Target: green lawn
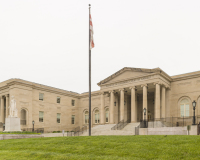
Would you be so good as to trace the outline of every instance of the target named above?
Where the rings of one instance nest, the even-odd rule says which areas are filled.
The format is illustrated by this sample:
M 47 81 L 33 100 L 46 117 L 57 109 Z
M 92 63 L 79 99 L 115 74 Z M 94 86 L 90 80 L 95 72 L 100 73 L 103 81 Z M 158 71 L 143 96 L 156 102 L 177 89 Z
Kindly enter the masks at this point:
M 5 140 L 0 140 L 0 159 L 9 160 L 18 159 L 77 159 L 88 159 L 86 160 L 93 159 L 134 159 L 200 159 L 200 136 L 136 136 L 94 136 L 90 137 L 68 137 L 46 138 L 23 139 Z

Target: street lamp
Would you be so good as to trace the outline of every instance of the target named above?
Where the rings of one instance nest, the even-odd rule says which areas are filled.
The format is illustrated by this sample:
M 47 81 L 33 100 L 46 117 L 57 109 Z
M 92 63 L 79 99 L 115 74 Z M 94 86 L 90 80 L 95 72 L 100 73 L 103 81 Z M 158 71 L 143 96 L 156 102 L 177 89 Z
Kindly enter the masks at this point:
M 196 102 L 195 99 L 192 103 L 193 107 L 193 112 L 194 110 L 193 114 L 194 112 L 193 117 L 193 125 L 195 125 L 195 110 L 196 106 Z
M 32 123 L 33 127 L 32 132 L 34 132 L 34 125 L 35 121 L 33 119 Z
M 146 123 L 146 108 L 143 109 L 144 113 L 144 127 L 147 128 Z

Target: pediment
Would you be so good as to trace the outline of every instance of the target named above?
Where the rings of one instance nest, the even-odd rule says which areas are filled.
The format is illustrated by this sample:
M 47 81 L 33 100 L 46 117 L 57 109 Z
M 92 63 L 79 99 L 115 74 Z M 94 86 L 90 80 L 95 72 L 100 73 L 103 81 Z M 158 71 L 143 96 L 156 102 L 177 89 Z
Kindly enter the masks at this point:
M 110 76 L 98 83 L 99 86 L 103 84 L 105 84 L 119 81 L 128 79 L 130 78 L 139 77 L 151 74 L 151 73 L 160 72 L 160 69 L 158 68 L 154 69 L 150 69 L 134 68 L 130 68 L 126 67 L 122 69 Z

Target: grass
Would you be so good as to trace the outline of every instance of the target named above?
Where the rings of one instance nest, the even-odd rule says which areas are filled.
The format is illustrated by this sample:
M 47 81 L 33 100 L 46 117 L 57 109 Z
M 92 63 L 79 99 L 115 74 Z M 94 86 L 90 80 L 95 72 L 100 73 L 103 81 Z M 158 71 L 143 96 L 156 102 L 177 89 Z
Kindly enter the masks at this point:
M 21 139 L 8 140 L 4 140 L 0 141 L 0 159 L 8 160 L 15 159 L 30 159 L 69 159 L 80 160 L 85 159 L 89 160 L 116 159 L 126 160 L 127 159 L 149 159 L 188 159 L 200 159 L 200 136 L 94 136 L 90 137 L 67 137 L 45 138 Z
M 29 132 L 26 131 L 22 132 L 0 132 L 0 134 L 40 134 L 42 133 Z

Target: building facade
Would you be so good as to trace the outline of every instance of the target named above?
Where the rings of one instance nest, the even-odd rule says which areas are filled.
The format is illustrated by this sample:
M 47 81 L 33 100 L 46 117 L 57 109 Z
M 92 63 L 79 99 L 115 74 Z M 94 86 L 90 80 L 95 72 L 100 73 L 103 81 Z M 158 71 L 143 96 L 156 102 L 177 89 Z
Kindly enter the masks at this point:
M 145 119 L 149 121 L 154 121 L 164 118 L 177 117 L 177 118 L 193 116 L 193 110 L 192 103 L 195 99 L 197 103 L 195 112 L 196 116 L 200 114 L 200 71 L 174 76 L 170 76 L 159 68 L 152 69 L 130 68 L 126 67 L 98 83 L 100 87 L 99 91 L 92 92 L 92 126 L 103 124 L 116 124 L 122 120 L 130 122 L 138 122 Z M 5 123 L 5 118 L 8 117 L 9 109 L 9 103 L 12 96 L 14 96 L 18 112 L 18 116 L 21 120 L 21 128 L 32 128 L 33 119 L 35 123 L 34 128 L 43 128 L 46 132 L 66 130 L 64 131 L 70 131 L 79 126 L 84 126 L 89 124 L 89 100 L 88 93 L 84 93 L 80 94 L 47 86 L 18 79 L 11 79 L 0 83 L 0 122 L 3 126 Z M 144 116 L 144 110 L 146 110 L 146 114 Z

